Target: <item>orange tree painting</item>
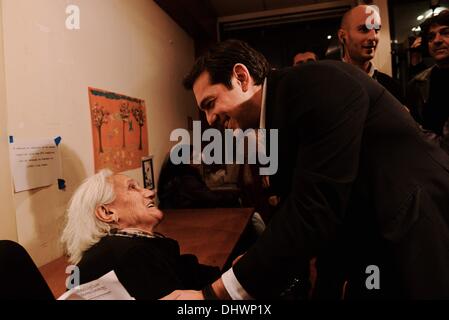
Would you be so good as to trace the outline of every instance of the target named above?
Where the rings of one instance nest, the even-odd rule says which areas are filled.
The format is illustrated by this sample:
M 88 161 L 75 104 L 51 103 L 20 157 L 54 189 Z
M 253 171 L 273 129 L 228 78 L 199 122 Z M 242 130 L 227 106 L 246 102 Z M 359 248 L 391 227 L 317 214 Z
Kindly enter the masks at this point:
M 120 117 L 123 123 L 122 134 L 123 143 L 121 147 L 126 148 L 125 128 L 125 123 L 129 123 L 130 113 L 129 104 L 127 103 L 122 103 L 121 107 L 120 108 Z
M 102 134 L 101 130 L 103 125 L 108 123 L 109 112 L 105 111 L 103 106 L 98 106 L 97 102 L 92 109 L 92 120 L 94 125 L 97 129 L 98 131 L 99 149 L 99 153 L 103 153 L 102 138 Z
M 139 146 L 139 150 L 142 150 L 142 127 L 144 126 L 145 122 L 145 114 L 142 106 L 137 107 L 139 108 L 133 108 L 132 112 L 134 117 L 137 122 L 139 126 L 139 134 L 140 132 L 139 139 L 140 141 Z
M 148 133 L 145 106 L 145 101 L 137 98 L 93 88 L 89 88 L 89 99 L 92 122 L 93 144 L 94 150 L 95 170 L 97 171 L 103 168 L 109 168 L 115 172 L 119 172 L 141 167 L 141 158 L 148 155 Z M 139 127 L 139 131 L 133 129 Z

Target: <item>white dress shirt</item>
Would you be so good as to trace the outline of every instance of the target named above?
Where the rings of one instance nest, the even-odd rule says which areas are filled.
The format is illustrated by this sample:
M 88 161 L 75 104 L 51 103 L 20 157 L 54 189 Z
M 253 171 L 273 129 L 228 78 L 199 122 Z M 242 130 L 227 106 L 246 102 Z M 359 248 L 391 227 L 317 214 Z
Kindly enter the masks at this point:
M 234 273 L 232 268 L 231 268 L 223 274 L 222 274 L 221 278 L 225 288 L 230 296 L 234 300 L 251 300 L 253 299 L 246 291 L 239 282 L 236 277 Z M 260 129 L 265 129 L 266 123 L 266 98 L 267 84 L 267 80 L 265 77 L 262 90 L 262 99 L 259 126 Z

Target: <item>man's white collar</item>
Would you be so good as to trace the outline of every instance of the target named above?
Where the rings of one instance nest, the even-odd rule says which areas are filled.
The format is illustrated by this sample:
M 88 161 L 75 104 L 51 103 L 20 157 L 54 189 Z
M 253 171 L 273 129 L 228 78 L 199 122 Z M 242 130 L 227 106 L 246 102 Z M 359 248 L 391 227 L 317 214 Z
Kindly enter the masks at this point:
M 260 117 L 259 128 L 261 129 L 265 129 L 266 127 L 266 101 L 267 83 L 267 78 L 265 78 L 263 84 L 262 93 L 262 97 L 261 108 Z
M 369 62 L 369 71 L 367 73 L 371 78 L 374 77 L 374 76 L 376 69 L 373 63 L 371 62 Z M 350 63 L 344 58 L 342 58 L 342 61 L 346 63 Z

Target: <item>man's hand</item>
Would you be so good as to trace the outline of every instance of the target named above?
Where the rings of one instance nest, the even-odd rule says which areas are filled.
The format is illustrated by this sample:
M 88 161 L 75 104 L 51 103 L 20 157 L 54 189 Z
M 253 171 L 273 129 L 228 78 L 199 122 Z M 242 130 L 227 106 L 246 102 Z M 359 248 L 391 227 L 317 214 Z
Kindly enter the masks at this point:
M 415 49 L 420 47 L 422 44 L 422 39 L 421 37 L 417 37 L 411 46 L 411 48 Z
M 205 296 L 203 295 L 202 291 L 188 290 L 176 290 L 159 300 L 205 300 Z M 211 285 L 213 292 L 217 299 L 224 300 L 232 300 L 225 288 L 221 278 L 219 278 Z
M 174 291 L 168 295 L 160 299 L 161 300 L 204 300 L 204 297 L 201 291 L 189 290 L 176 290 Z

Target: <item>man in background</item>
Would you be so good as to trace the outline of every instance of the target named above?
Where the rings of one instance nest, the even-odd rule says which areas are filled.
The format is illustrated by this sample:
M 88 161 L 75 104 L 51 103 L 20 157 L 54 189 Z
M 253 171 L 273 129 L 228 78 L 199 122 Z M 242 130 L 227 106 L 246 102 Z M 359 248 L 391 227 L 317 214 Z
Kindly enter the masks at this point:
M 398 82 L 386 74 L 376 69 L 372 61 L 375 56 L 379 40 L 379 35 L 381 28 L 381 19 L 376 7 L 367 5 L 360 5 L 353 8 L 344 14 L 338 34 L 338 37 L 343 50 L 342 59 L 345 62 L 356 66 L 361 69 L 383 86 L 400 101 L 403 102 L 403 96 Z
M 444 143 L 444 139 L 449 140 L 449 100 L 446 92 L 449 82 L 449 11 L 445 10 L 438 15 L 430 18 L 424 22 L 422 26 L 423 44 L 428 46 L 429 55 L 435 60 L 435 65 L 421 72 L 410 81 L 407 91 L 407 105 L 411 108 L 411 113 L 415 120 L 422 125 L 424 129 L 431 131 L 443 139 L 442 147 L 448 150 L 449 143 Z
M 295 66 L 308 62 L 311 62 L 318 61 L 318 57 L 317 56 L 314 52 L 307 51 L 302 53 L 303 52 L 298 53 L 294 56 L 293 63 L 294 67 Z

